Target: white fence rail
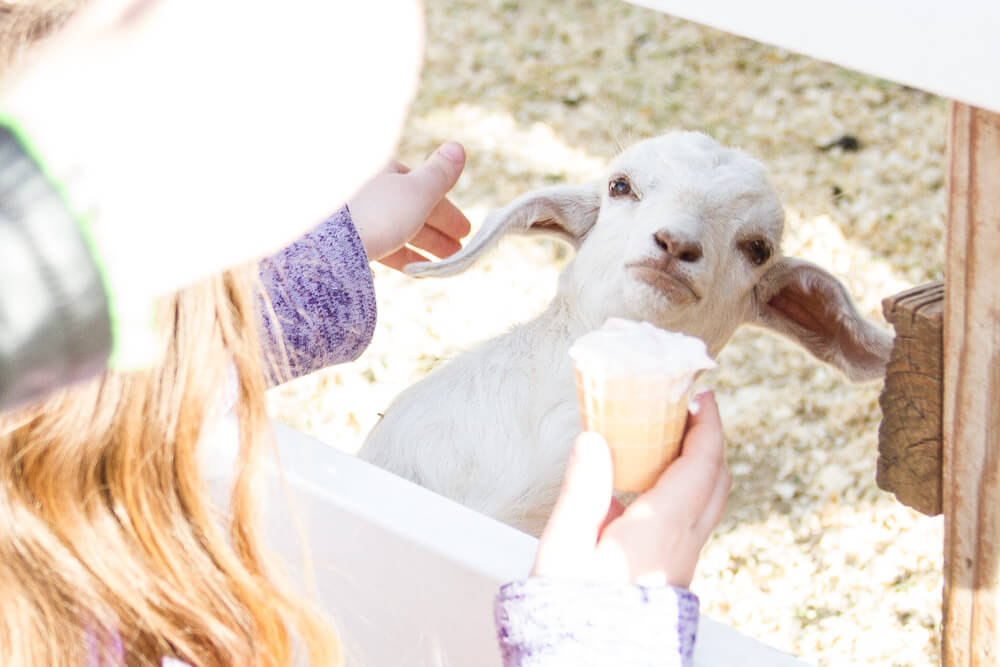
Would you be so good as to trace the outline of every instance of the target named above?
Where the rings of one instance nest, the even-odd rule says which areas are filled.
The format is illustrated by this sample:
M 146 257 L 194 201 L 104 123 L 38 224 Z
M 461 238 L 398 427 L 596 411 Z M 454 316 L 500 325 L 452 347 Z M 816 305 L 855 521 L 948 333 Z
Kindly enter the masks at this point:
M 994 0 L 839 0 L 835 2 L 818 2 L 811 0 L 628 0 L 633 3 L 849 68 L 994 111 L 1000 112 L 1000 89 L 997 66 L 1000 61 L 1000 3 Z
M 302 582 L 303 567 L 300 534 L 308 541 L 319 600 L 340 626 L 350 664 L 368 667 L 402 667 L 435 665 L 482 667 L 500 664 L 492 617 L 492 600 L 501 584 L 527 576 L 537 547 L 535 539 L 335 449 L 282 424 L 275 424 L 282 476 L 272 476 L 266 493 L 264 521 L 271 546 L 283 557 L 294 580 Z M 803 667 L 804 663 L 702 616 L 695 659 L 698 667 Z M 216 435 L 207 465 L 209 479 L 220 501 L 224 496 L 235 451 L 235 426 L 228 420 Z

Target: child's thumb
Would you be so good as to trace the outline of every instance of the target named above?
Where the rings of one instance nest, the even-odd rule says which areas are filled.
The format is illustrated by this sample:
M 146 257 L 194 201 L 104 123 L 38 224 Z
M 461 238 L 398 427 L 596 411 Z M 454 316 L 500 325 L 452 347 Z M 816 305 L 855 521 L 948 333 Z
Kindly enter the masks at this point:
M 465 152 L 463 146 L 456 142 L 450 141 L 439 147 L 424 163 L 410 171 L 409 175 L 416 187 L 420 204 L 429 212 L 454 186 L 461 174 L 465 164 Z
M 607 515 L 612 493 L 612 461 L 606 442 L 598 433 L 584 432 L 577 439 L 567 469 L 561 493 L 541 539 L 535 570 L 536 575 L 558 576 L 562 574 L 571 575 L 574 564 L 579 564 L 594 550 Z

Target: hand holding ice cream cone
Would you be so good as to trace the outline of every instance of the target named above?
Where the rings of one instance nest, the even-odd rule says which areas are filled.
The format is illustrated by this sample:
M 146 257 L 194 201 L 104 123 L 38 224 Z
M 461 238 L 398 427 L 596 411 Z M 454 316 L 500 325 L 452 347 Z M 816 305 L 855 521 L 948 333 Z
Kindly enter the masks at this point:
M 579 436 L 568 466 L 561 494 L 539 544 L 533 575 L 553 578 L 689 588 L 702 547 L 721 518 L 730 486 L 730 477 L 726 467 L 722 429 L 714 397 L 707 393 L 695 398 L 700 408 L 690 420 L 679 458 L 673 461 L 652 487 L 626 508 L 612 500 L 612 461 L 603 439 L 590 432 Z

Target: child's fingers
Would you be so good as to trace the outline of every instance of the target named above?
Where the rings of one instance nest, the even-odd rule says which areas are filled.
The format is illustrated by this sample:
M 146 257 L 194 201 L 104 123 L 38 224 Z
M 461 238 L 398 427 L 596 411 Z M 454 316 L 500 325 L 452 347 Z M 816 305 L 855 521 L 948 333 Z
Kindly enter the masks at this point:
M 448 257 L 457 252 L 461 249 L 461 244 L 453 238 L 447 236 L 438 230 L 426 225 L 419 229 L 415 235 L 408 243 L 415 248 L 429 252 L 439 258 L 443 258 Z
M 676 513 L 678 499 L 682 500 L 684 510 L 695 517 L 700 516 L 712 496 L 721 469 L 725 467 L 723 434 L 717 406 L 712 395 L 708 393 L 699 397 L 699 411 L 690 415 L 680 457 L 670 465 L 652 489 L 641 496 L 640 500 L 667 509 L 673 507 L 672 513 Z
M 464 149 L 461 144 L 451 141 L 442 145 L 422 164 L 410 170 L 407 177 L 413 189 L 413 205 L 429 214 L 438 203 L 456 183 L 462 172 L 465 162 Z
M 697 396 L 698 409 L 696 413 L 689 413 L 689 424 L 684 439 L 681 458 L 694 459 L 699 459 L 710 462 L 716 462 L 722 458 L 724 441 L 722 434 L 722 426 L 717 404 L 713 393 L 709 391 Z
M 382 264 L 398 271 L 403 271 L 403 267 L 411 263 L 431 261 L 430 259 L 408 247 L 404 247 L 378 260 Z
M 611 497 L 611 503 L 600 529 L 598 539 L 599 539 L 605 528 L 624 513 L 626 509 L 625 505 L 615 497 Z
M 535 575 L 558 576 L 587 560 L 592 555 L 601 530 L 609 513 L 609 503 L 612 496 L 612 467 L 610 453 L 603 438 L 598 434 L 584 432 L 577 439 L 567 469 L 560 496 L 541 538 L 534 570 Z
M 433 208 L 427 218 L 427 224 L 439 230 L 448 237 L 459 239 L 467 237 L 471 230 L 471 224 L 465 215 L 447 198 L 443 198 Z
M 385 173 L 402 174 L 406 174 L 410 172 L 410 167 L 394 159 L 389 161 L 385 169 Z
M 724 510 L 729 494 L 731 486 L 731 478 L 728 468 L 724 466 L 718 477 L 712 494 L 702 514 L 698 519 L 692 529 L 696 538 L 703 544 L 718 524 Z

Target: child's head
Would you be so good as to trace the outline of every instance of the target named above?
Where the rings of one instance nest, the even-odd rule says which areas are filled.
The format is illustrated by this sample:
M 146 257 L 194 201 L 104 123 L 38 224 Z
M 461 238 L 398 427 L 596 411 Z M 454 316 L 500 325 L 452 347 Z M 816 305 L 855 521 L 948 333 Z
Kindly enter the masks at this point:
M 332 664 L 338 655 L 336 639 L 316 613 L 275 585 L 260 552 L 254 521 L 252 489 L 260 450 L 270 439 L 252 268 L 216 276 L 161 302 L 158 321 L 165 328 L 162 358 L 148 370 L 127 374 L 111 373 L 55 393 L 39 404 L 0 415 L 0 663 L 6 666 L 138 664 L 159 665 L 163 656 L 175 656 L 197 665 L 290 664 L 292 637 L 311 654 L 311 664 Z M 198 467 L 202 430 L 218 411 L 220 392 L 234 365 L 239 384 L 240 449 L 229 508 L 213 508 Z M 13 3 L 0 1 L 0 76 L 34 43 L 62 24 L 81 0 L 53 0 Z

